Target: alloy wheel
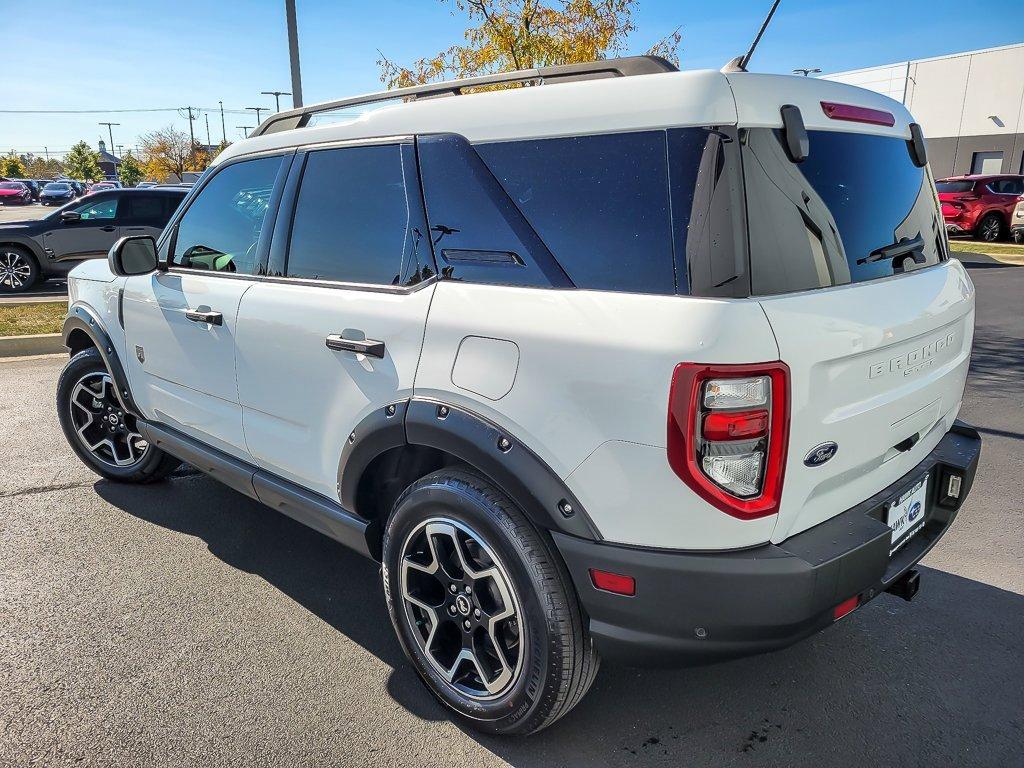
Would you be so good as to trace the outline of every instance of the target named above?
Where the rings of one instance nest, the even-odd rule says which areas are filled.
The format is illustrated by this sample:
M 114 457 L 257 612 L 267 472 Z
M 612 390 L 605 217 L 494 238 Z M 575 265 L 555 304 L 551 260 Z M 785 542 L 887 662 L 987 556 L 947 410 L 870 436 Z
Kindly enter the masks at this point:
M 19 252 L 6 250 L 0 252 L 0 285 L 16 290 L 25 287 L 32 277 L 32 268 L 26 257 Z
M 134 417 L 125 413 L 114 392 L 114 387 L 111 377 L 106 372 L 91 372 L 81 377 L 73 387 L 69 404 L 71 420 L 78 438 L 83 446 L 100 461 L 108 465 L 122 468 L 136 464 L 145 457 L 149 449 L 149 444 L 137 430 Z
M 422 653 L 445 682 L 460 695 L 476 700 L 495 699 L 515 685 L 523 666 L 524 654 L 523 613 L 507 573 L 491 547 L 474 531 L 460 522 L 443 518 L 431 518 L 419 524 L 404 541 L 400 566 L 400 585 L 405 616 Z
M 994 217 L 989 217 L 982 223 L 981 232 L 981 240 L 988 242 L 993 242 L 997 240 L 1000 233 L 1001 225 L 998 219 Z

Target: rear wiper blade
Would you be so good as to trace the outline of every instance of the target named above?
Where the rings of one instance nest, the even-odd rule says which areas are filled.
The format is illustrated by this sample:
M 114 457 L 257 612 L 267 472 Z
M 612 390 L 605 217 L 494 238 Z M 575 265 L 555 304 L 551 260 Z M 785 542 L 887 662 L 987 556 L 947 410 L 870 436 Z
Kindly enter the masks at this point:
M 894 260 L 906 256 L 912 257 L 915 264 L 923 264 L 927 261 L 923 252 L 924 242 L 919 233 L 915 238 L 903 238 L 893 243 L 877 249 L 868 256 L 857 260 L 857 265 L 889 260 Z

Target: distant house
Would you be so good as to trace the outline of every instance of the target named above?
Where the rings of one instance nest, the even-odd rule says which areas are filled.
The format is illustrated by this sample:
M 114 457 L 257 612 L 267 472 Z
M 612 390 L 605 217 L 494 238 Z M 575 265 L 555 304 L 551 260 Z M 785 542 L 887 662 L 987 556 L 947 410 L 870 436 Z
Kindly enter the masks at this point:
M 107 151 L 105 143 L 101 138 L 98 144 L 99 165 L 106 179 L 115 180 L 118 178 L 118 169 L 121 163 L 120 159 Z

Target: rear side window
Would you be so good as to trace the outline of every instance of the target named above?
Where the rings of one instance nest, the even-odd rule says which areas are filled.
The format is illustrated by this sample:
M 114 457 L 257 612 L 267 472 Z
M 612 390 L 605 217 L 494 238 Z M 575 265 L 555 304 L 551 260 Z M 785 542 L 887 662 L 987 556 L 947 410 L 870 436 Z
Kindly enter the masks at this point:
M 769 129 L 748 129 L 744 136 L 743 165 L 746 189 L 752 293 L 756 295 L 798 291 L 871 280 L 932 265 L 943 259 L 943 227 L 929 175 L 912 163 L 906 141 L 900 138 L 832 131 L 809 131 L 810 154 L 801 164 L 792 163 L 785 154 L 779 132 Z
M 417 272 L 417 258 L 426 248 L 424 235 L 407 196 L 404 151 L 411 163 L 412 145 L 377 145 L 310 151 L 303 173 L 295 208 L 286 272 L 289 277 L 363 284 L 398 285 L 412 280 L 411 275 Z
M 140 194 L 125 195 L 124 202 L 127 209 L 127 221 L 138 223 L 150 223 L 156 225 L 161 225 L 167 221 L 168 213 L 163 196 Z
M 187 268 L 252 275 L 256 269 L 257 249 L 273 188 L 282 163 L 282 156 L 244 161 L 228 165 L 214 175 L 200 191 L 178 222 L 170 260 L 171 264 Z
M 675 287 L 665 131 L 651 131 L 496 143 L 475 145 L 476 151 L 577 287 L 637 293 L 675 293 Z

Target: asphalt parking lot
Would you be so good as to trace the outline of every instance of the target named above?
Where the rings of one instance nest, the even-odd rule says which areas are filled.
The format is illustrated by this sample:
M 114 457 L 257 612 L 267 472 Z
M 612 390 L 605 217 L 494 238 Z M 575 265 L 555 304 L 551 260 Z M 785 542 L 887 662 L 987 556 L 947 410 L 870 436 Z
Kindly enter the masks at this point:
M 507 740 L 478 737 L 451 724 L 405 663 L 384 609 L 378 568 L 317 534 L 201 476 L 185 473 L 153 487 L 126 487 L 99 480 L 72 456 L 57 425 L 52 400 L 60 357 L 0 362 L 0 765 L 161 765 L 670 766 L 1020 766 L 1024 729 L 1024 398 L 1024 318 L 1020 312 L 1024 269 L 991 262 L 970 268 L 980 294 L 974 365 L 961 416 L 981 428 L 986 442 L 975 488 L 953 529 L 925 560 L 920 594 L 912 604 L 885 595 L 825 632 L 783 652 L 699 669 L 659 671 L 604 667 L 583 704 L 556 726 L 532 738 Z

